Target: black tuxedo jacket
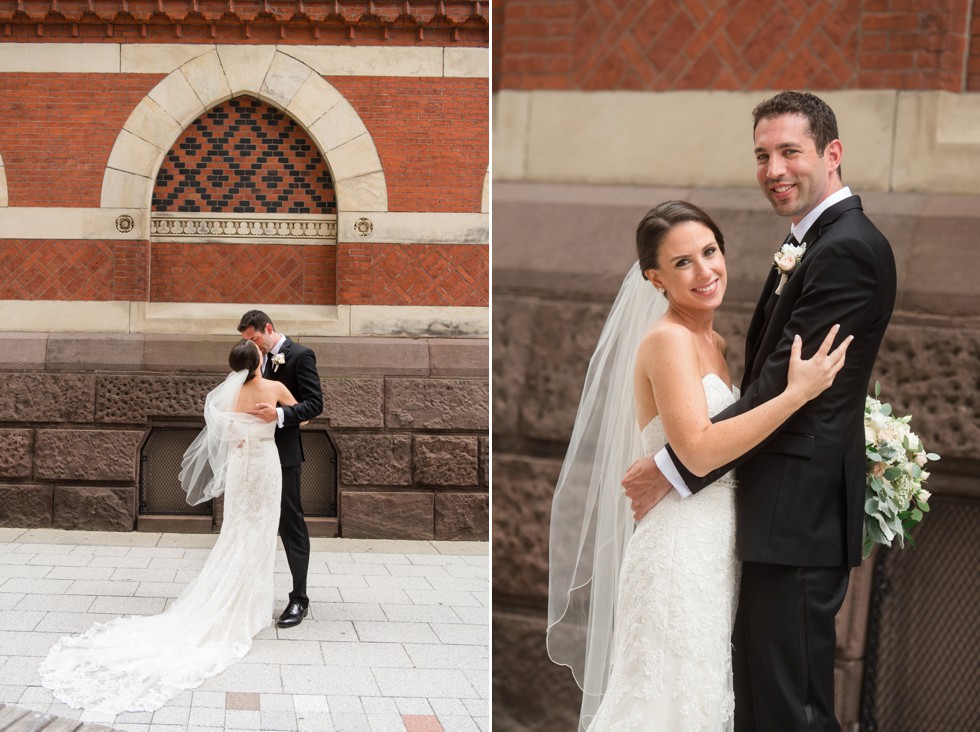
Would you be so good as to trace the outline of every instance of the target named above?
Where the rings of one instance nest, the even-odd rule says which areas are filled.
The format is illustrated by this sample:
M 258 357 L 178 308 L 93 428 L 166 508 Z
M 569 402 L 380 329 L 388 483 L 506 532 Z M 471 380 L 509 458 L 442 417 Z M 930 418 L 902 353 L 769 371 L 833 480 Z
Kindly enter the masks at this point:
M 290 391 L 297 401 L 296 405 L 282 406 L 284 413 L 284 426 L 275 430 L 275 439 L 282 467 L 292 467 L 300 465 L 303 459 L 303 453 L 300 432 L 300 423 L 315 418 L 323 411 L 323 399 L 321 385 L 316 366 L 316 357 L 313 351 L 286 338 L 280 352 L 286 360 L 277 370 L 273 363 L 264 374 L 267 378 L 283 383 Z
M 864 403 L 875 359 L 894 306 L 896 291 L 895 261 L 888 241 L 865 216 L 858 196 L 851 196 L 827 209 L 805 233 L 806 253 L 778 296 L 774 292 L 780 276 L 772 269 L 748 329 L 741 399 L 714 418 L 714 422 L 736 416 L 776 396 L 785 388 L 793 336 L 798 333 L 803 339 L 805 359 L 815 352 L 833 324 L 841 324 L 837 341 L 854 334 L 844 365 L 831 388 L 807 404 L 753 451 L 703 478 L 692 475 L 670 450 L 671 458 L 694 493 L 736 467 L 737 547 L 742 560 L 797 566 L 860 565 L 865 494 Z

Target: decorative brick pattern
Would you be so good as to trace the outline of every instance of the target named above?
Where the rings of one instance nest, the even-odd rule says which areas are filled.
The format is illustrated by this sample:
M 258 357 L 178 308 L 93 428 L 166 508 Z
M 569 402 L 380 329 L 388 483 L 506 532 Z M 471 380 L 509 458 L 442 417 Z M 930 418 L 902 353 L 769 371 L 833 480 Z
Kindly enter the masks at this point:
M 222 302 L 319 305 L 336 303 L 336 252 L 334 246 L 206 244 L 188 244 L 156 242 L 152 246 L 150 299 L 155 302 Z
M 0 240 L 0 299 L 31 300 L 145 300 L 147 291 L 147 271 L 148 255 L 146 242 L 81 240 L 54 240 Z
M 99 207 L 105 166 L 120 130 L 136 105 L 163 77 L 159 75 L 12 73 L 0 73 L 0 99 L 4 100 L 3 122 L 0 126 L 0 147 L 7 179 L 9 206 L 70 207 Z
M 121 3 L 94 3 L 90 0 L 25 0 L 0 3 L 0 21 L 5 27 L 4 34 L 15 41 L 167 42 L 302 43 L 356 43 L 360 45 L 487 45 L 489 38 L 489 3 L 472 0 L 452 0 L 413 2 L 392 1 L 314 2 L 299 0 L 282 0 L 272 3 L 249 0 L 213 0 L 206 2 L 183 0 L 168 0 Z
M 500 39 L 494 68 L 499 70 L 499 88 L 526 89 L 639 90 L 753 90 L 791 88 L 829 89 L 876 88 L 962 90 L 964 57 L 970 33 L 969 0 L 946 0 L 934 3 L 867 0 L 862 3 L 839 0 L 817 3 L 783 0 L 729 3 L 677 0 L 639 0 L 627 3 L 612 3 L 607 0 L 506 0 L 503 9 L 496 5 L 494 14 L 502 12 Z
M 465 212 L 480 212 L 484 180 L 489 162 L 489 79 L 329 77 L 329 81 L 354 107 L 374 141 L 385 173 L 390 211 Z
M 152 209 L 159 212 L 263 213 L 320 214 L 337 213 L 330 172 L 312 140 L 298 124 L 282 112 L 255 98 L 244 96 L 221 103 L 193 122 L 181 135 L 168 154 L 157 176 Z
M 489 161 L 489 96 L 487 79 L 330 77 L 329 81 L 350 101 L 372 136 L 384 168 L 391 211 L 480 212 L 485 175 Z M 16 123 L 0 125 L 0 150 L 9 187 L 9 206 L 99 207 L 105 167 L 117 135 L 132 111 L 163 77 L 159 75 L 94 74 L 0 73 L 0 98 L 17 111 Z
M 337 245 L 338 271 L 337 301 L 342 304 L 401 305 L 489 306 L 489 247 L 481 245 L 414 245 L 349 243 Z

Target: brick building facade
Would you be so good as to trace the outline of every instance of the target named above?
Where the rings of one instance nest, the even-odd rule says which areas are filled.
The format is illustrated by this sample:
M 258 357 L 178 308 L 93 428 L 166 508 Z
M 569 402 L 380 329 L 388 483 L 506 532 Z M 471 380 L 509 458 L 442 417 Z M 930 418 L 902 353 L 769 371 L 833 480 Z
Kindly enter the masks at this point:
M 226 360 L 240 314 L 254 306 L 267 311 L 280 331 L 315 349 L 324 389 L 325 413 L 306 428 L 331 467 L 316 489 L 332 496 L 310 519 L 319 534 L 390 538 L 487 538 L 488 512 L 489 19 L 484 3 L 351 3 L 184 1 L 104 3 L 27 1 L 0 3 L 0 309 L 10 349 L 0 365 L 0 525 L 124 530 L 158 528 L 208 530 L 220 524 L 220 504 L 206 516 L 154 514 L 149 475 L 156 429 L 197 430 L 204 396 L 227 372 Z
M 974 579 L 954 579 L 977 559 L 977 518 L 980 513 L 980 468 L 973 447 L 980 423 L 975 378 L 980 349 L 977 234 L 980 191 L 980 75 L 980 16 L 968 0 L 711 3 L 674 0 L 507 0 L 494 6 L 492 47 L 494 100 L 493 445 L 494 669 L 494 726 L 501 730 L 573 730 L 581 694 L 568 671 L 547 660 L 545 638 L 550 504 L 592 350 L 624 273 L 633 262 L 635 224 L 656 202 L 676 197 L 692 200 L 714 216 L 726 236 L 729 284 L 716 324 L 732 349 L 728 363 L 739 380 L 745 329 L 787 222 L 775 215 L 754 184 L 750 112 L 759 101 L 784 88 L 812 90 L 837 111 L 844 150 L 843 177 L 893 246 L 898 264 L 898 303 L 875 369 L 887 402 L 914 415 L 913 428 L 942 458 L 928 484 L 936 495 L 916 548 L 879 553 L 897 566 L 917 566 L 914 585 L 882 573 L 882 561 L 867 561 L 852 576 L 849 596 L 838 618 L 837 709 L 843 728 L 950 729 L 969 726 L 970 705 L 959 702 L 969 683 L 975 636 L 972 607 L 980 590 Z M 892 598 L 910 594 L 921 604 L 895 606 Z

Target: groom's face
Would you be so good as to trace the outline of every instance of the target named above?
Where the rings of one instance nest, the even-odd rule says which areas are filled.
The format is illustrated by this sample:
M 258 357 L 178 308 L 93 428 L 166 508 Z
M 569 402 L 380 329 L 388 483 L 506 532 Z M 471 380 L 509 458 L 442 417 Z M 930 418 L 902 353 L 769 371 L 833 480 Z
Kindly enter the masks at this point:
M 755 152 L 757 164 L 757 180 L 764 194 L 779 215 L 789 217 L 796 224 L 840 185 L 836 170 L 840 163 L 840 142 L 836 140 L 827 145 L 824 151 L 818 151 L 806 118 L 796 114 L 786 114 L 760 120 L 755 131 Z
M 252 327 L 247 328 L 240 333 L 242 337 L 255 343 L 259 348 L 263 356 L 271 350 L 276 345 L 276 339 L 272 335 L 272 325 L 268 324 L 264 330 L 260 330 Z

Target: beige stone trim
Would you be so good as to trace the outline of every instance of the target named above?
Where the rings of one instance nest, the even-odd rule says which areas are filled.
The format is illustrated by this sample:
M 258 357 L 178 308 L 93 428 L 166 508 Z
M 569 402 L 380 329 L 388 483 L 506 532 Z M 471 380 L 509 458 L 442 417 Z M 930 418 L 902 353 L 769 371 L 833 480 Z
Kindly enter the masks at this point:
M 0 315 L 9 333 L 131 333 L 168 335 L 233 335 L 242 313 L 253 308 L 262 309 L 272 315 L 279 330 L 296 337 L 307 336 L 465 337 L 486 338 L 489 334 L 489 308 L 445 307 L 310 306 L 254 303 L 175 303 L 0 300 Z
M 537 92 L 501 91 L 493 98 L 494 122 L 493 177 L 505 181 L 611 184 L 711 188 L 754 186 L 754 167 L 751 148 L 751 109 L 773 92 L 680 92 L 658 93 L 610 92 Z M 843 179 L 857 191 L 918 192 L 980 195 L 980 124 L 980 93 L 883 91 L 819 92 L 836 111 L 844 144 Z
M 118 73 L 120 69 L 120 44 L 42 43 L 2 43 L 0 47 L 0 68 L 3 72 L 70 73 Z
M 455 244 L 487 245 L 489 241 L 489 213 L 397 212 L 354 211 L 331 215 L 267 214 L 154 213 L 135 205 L 126 208 L 70 208 L 0 207 L 0 234 L 4 238 L 43 239 L 136 240 L 218 243 L 246 243 L 260 240 L 264 243 L 335 245 L 337 241 L 352 242 Z M 131 174 L 113 171 L 121 195 L 134 187 Z M 0 181 L 4 169 L 0 164 Z
M 0 318 L 5 324 L 5 330 L 13 332 L 90 332 L 123 333 L 130 332 L 130 302 L 60 301 L 42 301 L 0 300 Z
M 488 78 L 490 74 L 490 54 L 488 48 L 452 48 L 446 47 L 444 51 L 444 76 L 449 77 L 484 78 Z
M 0 209 L 0 236 L 10 239 L 127 240 L 146 240 L 149 231 L 148 212 L 142 208 L 117 209 L 5 207 Z
M 216 46 L 212 45 L 167 43 L 161 44 L 151 44 L 134 43 L 130 44 L 121 44 L 120 59 L 120 73 L 129 73 L 155 74 L 164 73 L 168 74 L 192 59 L 209 52 L 216 50 Z
M 491 174 L 490 168 L 488 167 L 485 177 L 482 191 L 481 204 L 481 213 L 490 213 L 491 189 L 492 189 Z
M 8 206 L 8 190 L 4 164 L 1 155 L 0 158 L 0 207 L 4 207 Z
M 337 91 L 309 66 L 292 56 L 268 47 L 244 47 L 230 46 L 208 51 L 185 62 L 161 81 L 134 109 L 115 142 L 103 181 L 101 204 L 103 208 L 149 208 L 155 178 L 166 153 L 186 126 L 208 109 L 236 94 L 251 94 L 289 113 L 307 130 L 325 158 L 332 174 L 339 209 L 374 212 L 387 211 L 387 190 L 383 169 L 373 140 L 354 109 Z
M 373 213 L 368 212 L 341 212 L 338 217 L 338 242 L 414 243 L 443 244 L 489 244 L 489 215 L 485 213 L 424 213 L 402 212 Z
M 150 217 L 150 236 L 153 241 L 216 243 L 248 243 L 306 245 L 335 245 L 337 240 L 337 217 L 332 215 L 266 214 L 158 213 L 152 213 Z
M 748 186 L 754 183 L 751 125 L 751 109 L 770 92 L 541 92 L 500 92 L 495 99 L 494 174 L 497 179 L 581 183 L 710 187 Z M 848 91 L 822 94 L 837 114 L 845 145 L 844 172 L 846 182 L 862 190 L 888 190 L 894 136 L 897 96 L 893 91 Z
M 0 69 L 7 72 L 72 73 L 122 73 L 169 74 L 193 59 L 216 52 L 223 58 L 236 53 L 241 56 L 258 55 L 258 67 L 268 68 L 267 60 L 278 51 L 298 59 L 321 75 L 416 77 L 456 77 L 489 78 L 489 48 L 389 47 L 364 47 L 268 45 L 242 46 L 167 43 L 151 44 L 0 43 Z M 260 91 L 257 85 L 252 93 Z
M 388 76 L 411 77 L 443 77 L 443 53 L 440 47 L 355 47 L 322 45 L 324 46 L 280 46 L 278 50 L 293 56 L 315 70 L 318 74 L 328 76 Z
M 352 306 L 350 315 L 351 323 L 351 335 L 364 336 L 415 336 L 438 337 L 489 337 L 489 308 L 481 307 L 408 307 L 386 306 Z
M 980 124 L 980 94 L 954 94 L 946 92 L 910 92 L 900 94 L 897 120 L 898 132 L 895 143 L 893 189 L 897 191 L 932 192 L 940 191 L 957 194 L 980 194 Z
M 243 313 L 255 307 L 272 314 L 279 331 L 297 335 L 318 336 L 344 336 L 350 333 L 350 306 L 341 305 L 335 306 L 280 305 L 257 303 L 158 303 L 132 302 L 131 306 L 130 330 L 135 333 L 160 334 L 178 334 L 183 333 L 199 335 L 232 334 Z

